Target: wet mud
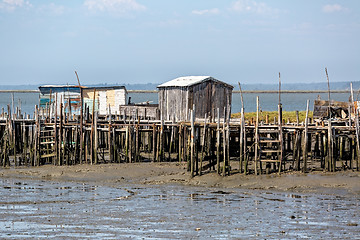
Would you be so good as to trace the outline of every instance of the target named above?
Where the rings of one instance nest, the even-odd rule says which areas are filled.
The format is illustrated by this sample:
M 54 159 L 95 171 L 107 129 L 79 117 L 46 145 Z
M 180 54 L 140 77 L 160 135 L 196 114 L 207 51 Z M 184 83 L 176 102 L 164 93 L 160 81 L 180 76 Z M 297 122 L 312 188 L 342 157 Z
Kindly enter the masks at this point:
M 359 208 L 360 198 L 359 194 L 329 194 L 305 192 L 299 193 L 288 191 L 257 190 L 236 188 L 227 189 L 212 187 L 185 186 L 180 184 L 150 185 L 122 183 L 112 184 L 95 184 L 90 182 L 70 181 L 35 180 L 20 178 L 0 178 L 0 239 L 39 239 L 43 238 L 62 239 L 198 239 L 304 239 L 308 238 L 335 239 L 360 239 L 360 212 Z

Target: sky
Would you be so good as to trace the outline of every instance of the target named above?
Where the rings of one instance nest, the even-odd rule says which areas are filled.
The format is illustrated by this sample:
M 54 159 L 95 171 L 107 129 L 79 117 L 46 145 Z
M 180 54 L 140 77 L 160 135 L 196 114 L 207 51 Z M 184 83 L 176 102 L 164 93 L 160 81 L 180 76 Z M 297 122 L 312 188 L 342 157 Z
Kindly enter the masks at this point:
M 283 83 L 326 82 L 325 67 L 327 67 L 330 81 L 360 81 L 360 0 L 338 0 L 334 1 L 320 0 L 195 0 L 41 0 L 0 0 L 0 85 L 45 84 L 77 84 L 75 70 L 78 74 L 82 85 L 104 83 L 109 84 L 162 83 L 181 76 L 202 75 L 210 76 L 231 84 L 239 82 L 246 84 L 277 84 L 279 71 Z

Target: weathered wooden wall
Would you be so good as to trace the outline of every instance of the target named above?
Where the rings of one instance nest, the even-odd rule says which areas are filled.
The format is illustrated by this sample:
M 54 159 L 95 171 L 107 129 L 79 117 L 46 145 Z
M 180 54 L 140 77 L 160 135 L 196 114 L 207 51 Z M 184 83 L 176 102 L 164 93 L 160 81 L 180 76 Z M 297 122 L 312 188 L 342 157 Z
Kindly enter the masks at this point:
M 189 102 L 189 91 L 187 87 L 170 87 L 166 88 L 159 89 L 158 98 L 159 96 L 159 106 L 161 118 L 165 120 L 169 120 L 175 118 L 175 121 L 180 121 L 189 119 L 189 115 L 188 111 L 190 107 Z
M 161 117 L 165 120 L 185 121 L 189 121 L 190 116 L 189 112 L 195 105 L 195 118 L 204 118 L 205 114 L 208 116 L 214 116 L 215 109 L 221 109 L 220 116 L 224 118 L 224 107 L 227 114 L 231 114 L 231 104 L 232 88 L 218 82 L 210 81 L 205 81 L 195 85 L 187 87 L 168 87 L 159 89 L 159 106 Z
M 94 105 L 94 110 L 98 112 L 101 115 L 105 115 L 109 113 L 109 106 L 112 114 L 116 114 L 119 110 L 119 106 L 127 104 L 127 92 L 125 88 L 95 88 L 95 104 L 93 104 L 94 96 L 94 88 L 87 88 L 83 90 L 83 95 L 84 103 L 89 109 L 91 113 Z

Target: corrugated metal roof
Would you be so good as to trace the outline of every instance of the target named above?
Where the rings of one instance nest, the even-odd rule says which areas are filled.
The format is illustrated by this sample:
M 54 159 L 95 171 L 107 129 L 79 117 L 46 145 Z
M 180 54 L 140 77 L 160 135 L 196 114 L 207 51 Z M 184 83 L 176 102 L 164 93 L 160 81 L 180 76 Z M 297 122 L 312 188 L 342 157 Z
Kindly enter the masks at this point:
M 221 83 L 229 87 L 233 88 L 233 86 L 218 80 L 210 76 L 183 76 L 185 77 L 180 77 L 164 83 L 157 86 L 158 88 L 173 87 L 187 87 L 195 85 L 200 83 L 203 82 L 212 80 L 212 81 Z

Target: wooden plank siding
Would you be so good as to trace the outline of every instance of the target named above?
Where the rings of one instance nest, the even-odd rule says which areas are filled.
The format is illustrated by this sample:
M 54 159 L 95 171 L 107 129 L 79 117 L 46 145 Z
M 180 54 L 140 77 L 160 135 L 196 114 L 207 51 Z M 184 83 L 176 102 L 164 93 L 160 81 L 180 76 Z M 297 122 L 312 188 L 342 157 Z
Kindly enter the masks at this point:
M 82 90 L 83 92 L 84 103 L 88 107 L 90 112 L 92 112 L 93 101 L 94 97 L 94 88 L 95 90 L 95 105 L 94 103 L 95 109 L 100 115 L 105 115 L 109 113 L 109 106 L 112 114 L 119 113 L 119 107 L 126 104 L 127 100 L 127 92 L 125 87 L 121 87 L 115 86 L 117 87 L 109 87 L 87 88 Z
M 231 113 L 231 103 L 232 87 L 219 81 L 215 81 L 211 80 L 201 82 L 190 86 L 179 86 L 159 87 L 159 107 L 161 116 L 164 120 L 189 121 L 190 116 L 188 111 L 195 106 L 195 118 L 204 118 L 205 114 L 211 117 L 215 109 L 220 108 L 221 117 L 224 117 L 224 106 L 228 114 Z

